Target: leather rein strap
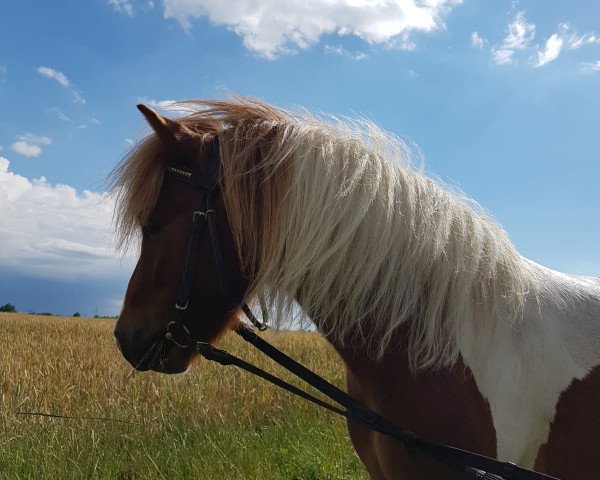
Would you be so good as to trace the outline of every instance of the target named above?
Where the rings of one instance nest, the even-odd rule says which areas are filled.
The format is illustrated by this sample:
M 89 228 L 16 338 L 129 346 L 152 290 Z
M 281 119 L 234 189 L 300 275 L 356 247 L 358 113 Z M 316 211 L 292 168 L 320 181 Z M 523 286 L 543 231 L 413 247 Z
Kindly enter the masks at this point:
M 167 167 L 167 174 L 192 185 L 202 192 L 200 208 L 193 212 L 190 235 L 185 264 L 175 303 L 176 319 L 168 324 L 165 338 L 172 341 L 180 347 L 193 350 L 209 360 L 225 365 L 233 365 L 269 381 L 273 384 L 324 408 L 354 421 L 370 429 L 397 439 L 413 454 L 424 454 L 463 474 L 465 479 L 496 480 L 558 480 L 557 478 L 522 468 L 510 462 L 503 462 L 481 455 L 449 446 L 420 439 L 410 430 L 397 426 L 366 407 L 345 392 L 291 358 L 263 339 L 242 323 L 234 330 L 245 340 L 283 367 L 330 399 L 339 404 L 341 408 L 324 401 L 285 381 L 225 351 L 194 338 L 184 323 L 184 315 L 187 308 L 195 270 L 198 247 L 204 230 L 208 226 L 221 292 L 225 301 L 230 303 L 234 300 L 228 288 L 226 267 L 222 253 L 212 202 L 219 183 L 220 158 L 218 138 L 216 136 L 207 171 L 201 176 L 175 165 Z M 262 331 L 268 328 L 255 317 L 246 302 L 236 301 L 252 324 Z

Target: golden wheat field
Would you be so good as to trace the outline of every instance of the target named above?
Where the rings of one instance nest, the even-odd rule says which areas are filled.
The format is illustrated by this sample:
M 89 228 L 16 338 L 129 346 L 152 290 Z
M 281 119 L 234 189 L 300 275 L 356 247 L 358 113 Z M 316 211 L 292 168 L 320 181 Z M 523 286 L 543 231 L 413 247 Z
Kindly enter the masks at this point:
M 135 372 L 117 351 L 112 335 L 114 320 L 0 313 L 0 478 L 60 478 L 145 479 L 149 478 L 242 479 L 363 479 L 367 477 L 350 444 L 344 421 L 233 367 L 225 367 L 200 360 L 185 375 L 169 376 L 148 372 Z M 343 368 L 334 351 L 318 334 L 306 332 L 271 332 L 266 334 L 277 346 L 338 385 L 343 385 Z M 259 366 L 289 377 L 232 334 L 223 339 L 223 347 Z M 49 414 L 75 418 L 57 418 L 31 414 Z

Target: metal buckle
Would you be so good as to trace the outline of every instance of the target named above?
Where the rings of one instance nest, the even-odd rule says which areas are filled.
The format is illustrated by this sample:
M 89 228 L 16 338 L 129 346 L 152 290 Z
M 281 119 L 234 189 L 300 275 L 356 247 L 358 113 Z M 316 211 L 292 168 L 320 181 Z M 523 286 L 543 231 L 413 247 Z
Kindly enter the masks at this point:
M 177 174 L 181 175 L 187 178 L 191 178 L 193 175 L 191 172 L 181 169 L 174 167 L 167 167 L 167 171 Z
M 197 217 L 202 217 L 203 215 L 206 219 L 207 214 L 206 212 L 200 211 L 194 211 L 193 214 L 192 222 L 195 224 L 197 223 Z
M 186 301 L 185 305 L 182 306 L 178 304 L 178 303 L 176 300 L 175 307 L 175 308 L 182 311 L 187 309 L 189 301 L 189 297 Z M 171 323 L 173 323 L 172 321 Z
M 167 325 L 167 329 L 165 335 L 165 339 L 172 341 L 174 343 L 181 348 L 190 348 L 190 345 L 187 345 L 179 343 L 175 338 L 173 332 L 171 332 L 171 327 L 176 325 L 176 321 L 172 321 Z M 181 324 L 181 327 L 187 335 L 191 337 L 191 333 L 185 325 Z

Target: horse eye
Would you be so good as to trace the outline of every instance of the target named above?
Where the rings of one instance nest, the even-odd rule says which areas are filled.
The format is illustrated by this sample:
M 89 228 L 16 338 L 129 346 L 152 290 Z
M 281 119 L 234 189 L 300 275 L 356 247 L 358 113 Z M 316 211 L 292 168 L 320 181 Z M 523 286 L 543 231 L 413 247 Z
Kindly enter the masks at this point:
M 143 226 L 142 230 L 144 235 L 149 237 L 153 237 L 159 234 L 160 228 L 155 225 L 149 224 L 144 226 Z

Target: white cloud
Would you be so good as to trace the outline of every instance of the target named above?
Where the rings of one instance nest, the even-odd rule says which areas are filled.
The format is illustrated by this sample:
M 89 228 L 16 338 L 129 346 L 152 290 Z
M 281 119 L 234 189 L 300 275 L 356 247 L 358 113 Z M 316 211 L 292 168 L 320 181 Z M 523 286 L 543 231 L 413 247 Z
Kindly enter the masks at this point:
M 325 45 L 323 50 L 327 54 L 332 54 L 341 56 L 355 60 L 360 61 L 368 58 L 368 55 L 363 52 L 352 52 L 340 46 Z
M 507 28 L 507 35 L 499 45 L 495 45 L 492 49 L 492 57 L 495 63 L 500 64 L 509 64 L 513 62 L 513 56 L 516 51 L 526 49 L 535 36 L 535 25 L 527 22 L 524 11 L 520 11 L 515 16 L 513 20 L 509 24 Z
M 476 48 L 482 49 L 487 41 L 487 40 L 481 37 L 478 33 L 478 32 L 474 31 L 471 35 L 471 45 Z
M 600 43 L 600 38 L 596 37 L 593 31 L 580 35 L 575 32 L 571 33 L 569 23 L 559 24 L 557 33 L 552 34 L 545 43 L 543 48 L 538 48 L 537 55 L 537 59 L 534 63 L 534 67 L 541 67 L 554 60 L 558 57 L 562 49 L 575 50 L 581 48 L 582 46 Z
M 129 16 L 132 17 L 134 13 L 134 6 L 130 1 L 126 0 L 108 0 L 108 4 L 112 6 L 117 12 L 124 13 Z
M 138 103 L 142 103 L 155 109 L 166 110 L 173 108 L 173 104 L 176 103 L 176 100 L 157 100 L 152 98 L 146 97 L 138 97 Z
M 536 67 L 540 67 L 554 60 L 558 57 L 563 46 L 564 41 L 562 37 L 555 33 L 549 37 L 544 46 L 543 50 L 538 50 L 537 55 L 537 62 L 533 65 Z
M 4 66 L 0 65 L 0 88 L 6 83 L 7 79 L 7 68 Z
M 22 141 L 17 141 L 11 145 L 11 149 L 15 152 L 21 155 L 29 157 L 37 157 L 41 155 L 42 151 L 41 147 L 37 145 L 31 145 L 26 142 Z
M 178 115 L 183 115 L 191 113 L 187 110 L 181 110 L 182 106 L 178 105 L 176 100 L 157 100 L 152 98 L 146 97 L 138 97 L 138 102 L 157 110 L 169 113 L 174 113 Z
M 600 44 L 600 37 L 596 36 L 594 32 L 589 32 L 578 37 L 576 34 L 571 35 L 567 42 L 568 44 L 568 48 L 571 50 L 577 49 L 583 46 L 587 45 Z
M 417 48 L 417 44 L 412 40 L 409 32 L 405 32 L 391 39 L 388 43 L 389 47 L 394 48 L 401 50 L 408 51 L 413 51 Z
M 600 60 L 598 60 L 594 62 L 582 62 L 583 71 L 588 72 L 600 72 Z
M 30 133 L 26 133 L 17 137 L 15 142 L 10 146 L 12 150 L 21 155 L 31 157 L 37 157 L 41 155 L 42 151 L 41 145 L 51 145 L 51 139 L 44 136 L 38 136 Z
M 49 67 L 42 66 L 37 68 L 37 72 L 41 75 L 47 78 L 52 79 L 56 81 L 61 85 L 66 88 L 70 91 L 72 96 L 75 103 L 86 104 L 86 100 L 81 93 L 73 88 L 73 84 L 71 82 L 64 73 Z
M 59 184 L 50 185 L 44 177 L 31 180 L 10 171 L 9 159 L 0 156 L 0 245 L 0 266 L 7 267 L 39 277 L 69 280 L 85 277 L 102 277 L 120 275 L 123 262 L 129 268 L 131 260 L 123 260 L 115 254 L 111 237 L 112 225 L 113 200 L 108 195 L 86 191 L 79 193 L 71 186 Z
M 64 112 L 57 107 L 52 107 L 47 109 L 47 111 L 56 114 L 57 117 L 61 120 L 67 122 L 72 122 L 71 118 L 67 116 Z
M 85 99 L 81 93 L 79 91 L 75 90 L 71 90 L 71 93 L 76 104 L 77 103 L 81 104 L 85 104 L 87 103 Z
M 59 83 L 64 87 L 68 87 L 72 84 L 68 79 L 65 74 L 57 70 L 47 67 L 38 67 L 37 72 L 41 75 L 48 78 L 56 80 Z
M 122 13 L 130 17 L 134 17 L 137 10 L 146 11 L 154 9 L 154 0 L 107 0 L 107 4 L 111 6 L 115 11 Z
M 536 29 L 535 24 L 528 22 L 524 11 L 519 11 L 507 27 L 507 34 L 502 42 L 492 47 L 492 58 L 496 64 L 513 64 L 515 52 L 522 51 L 535 52 L 529 63 L 538 68 L 544 66 L 557 59 L 564 49 L 574 50 L 586 45 L 600 44 L 600 39 L 593 31 L 580 35 L 576 32 L 572 32 L 569 23 L 559 23 L 557 31 L 548 37 L 542 46 L 531 44 L 534 38 Z M 484 40 L 480 38 L 476 31 L 472 33 L 471 40 L 472 45 L 482 48 Z
M 318 42 L 321 36 L 327 34 L 354 35 L 371 44 L 383 44 L 408 49 L 414 48 L 414 43 L 407 37 L 414 32 L 428 32 L 444 27 L 444 17 L 463 0 L 428 0 L 424 1 L 406 0 L 385 1 L 362 0 L 315 0 L 311 1 L 273 0 L 233 0 L 226 2 L 211 0 L 164 0 L 164 18 L 175 19 L 185 30 L 190 30 L 194 19 L 206 17 L 215 25 L 224 25 L 243 38 L 244 45 L 250 50 L 266 58 L 272 59 L 281 54 L 298 49 L 307 49 Z
M 75 126 L 76 129 L 81 130 L 88 129 L 86 128 L 97 126 L 101 124 L 101 123 L 97 118 L 93 117 L 89 117 L 86 123 L 80 123 Z
M 25 141 L 30 143 L 42 145 L 50 145 L 52 142 L 50 138 L 45 136 L 39 136 L 28 132 L 24 134 L 17 137 L 17 140 Z

